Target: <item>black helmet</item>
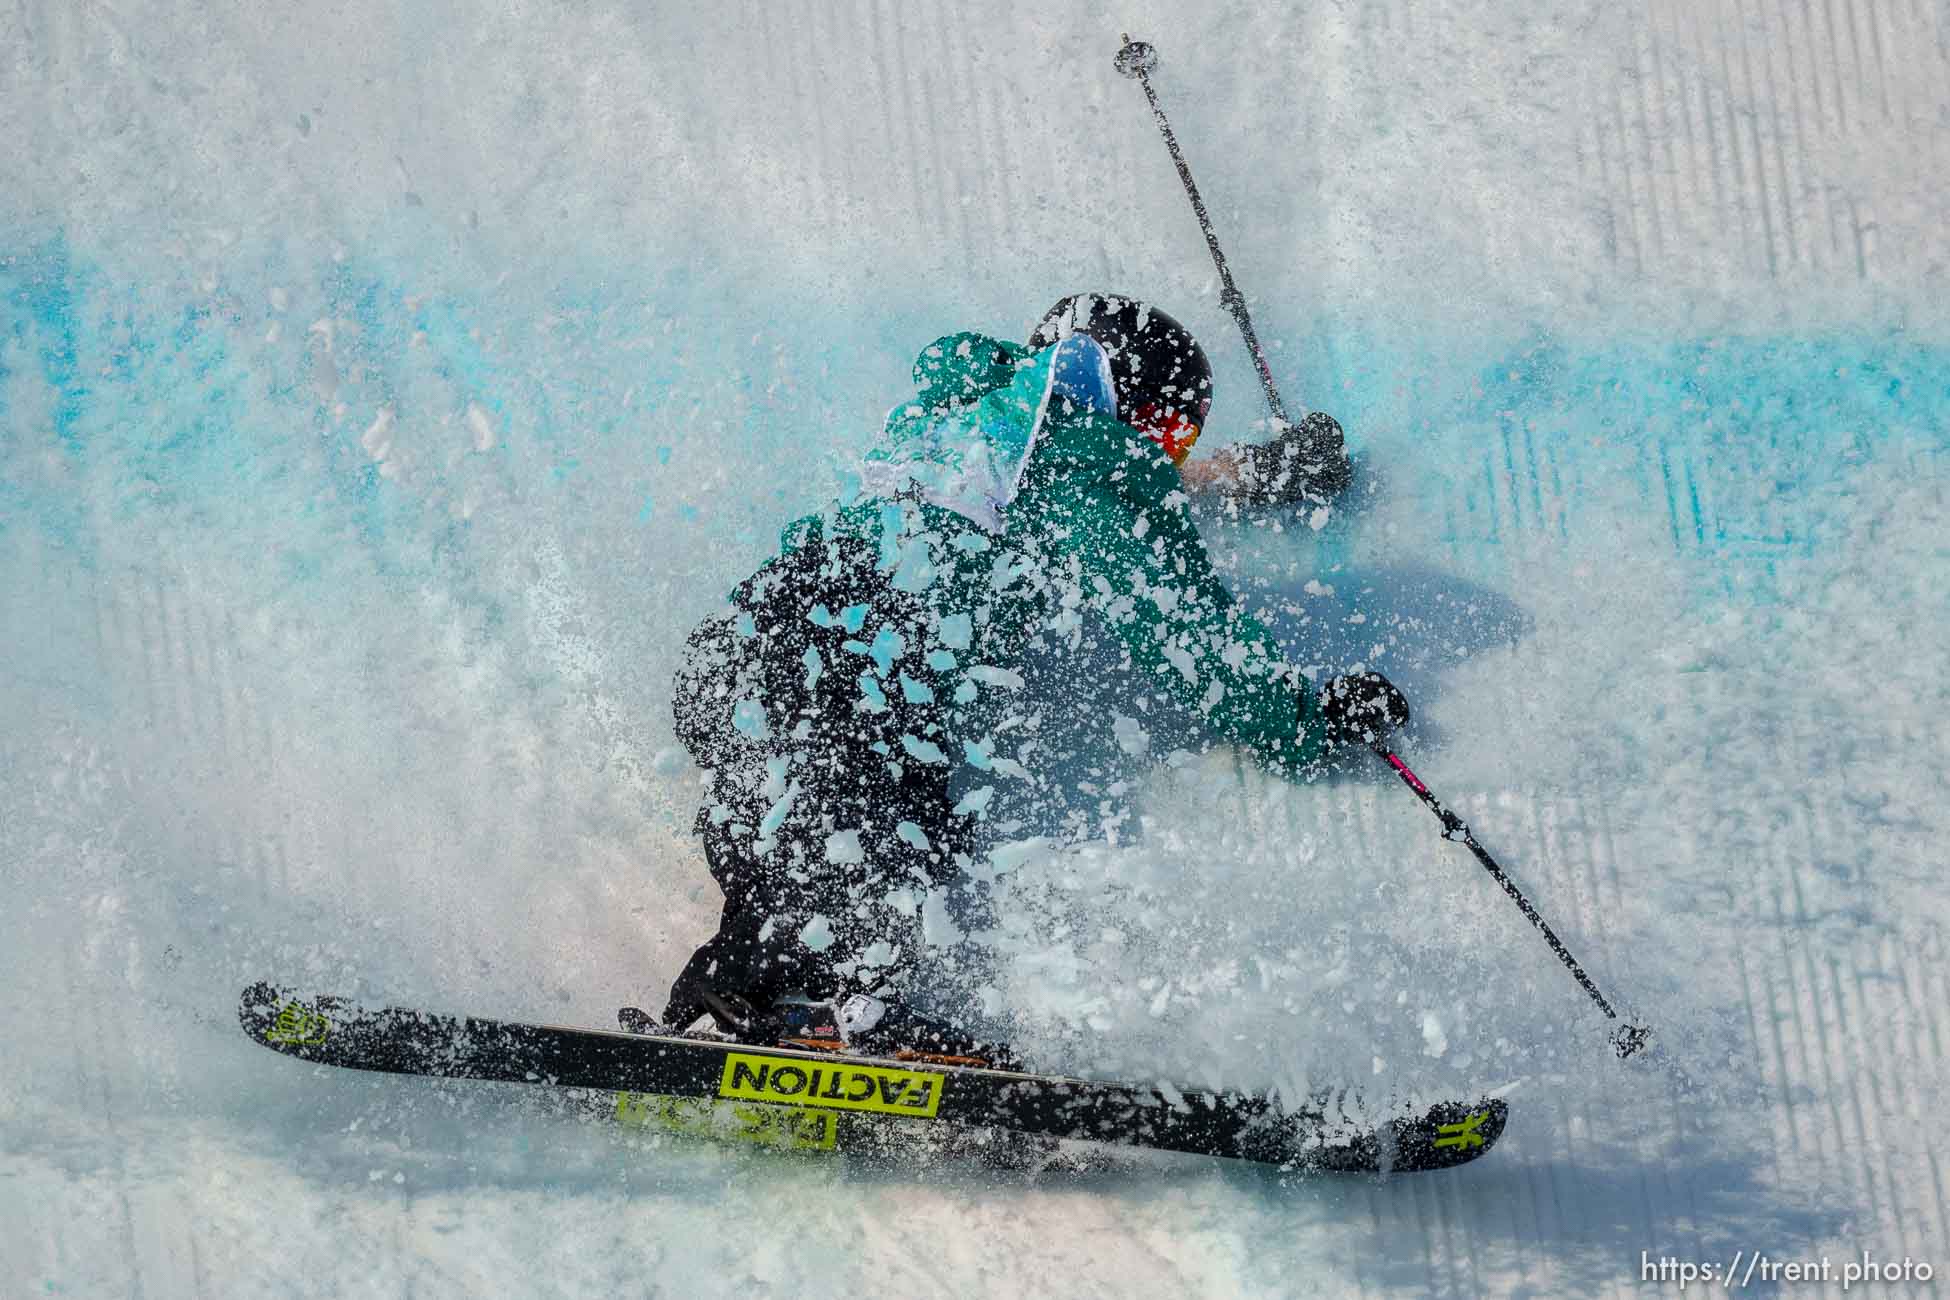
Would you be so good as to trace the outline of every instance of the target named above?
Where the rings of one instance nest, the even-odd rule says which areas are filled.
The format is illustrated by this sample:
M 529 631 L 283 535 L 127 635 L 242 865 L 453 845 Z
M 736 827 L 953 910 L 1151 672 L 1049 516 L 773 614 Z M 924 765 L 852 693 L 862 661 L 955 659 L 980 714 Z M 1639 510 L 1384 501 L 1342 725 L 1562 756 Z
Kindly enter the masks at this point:
M 1029 348 L 1037 351 L 1073 334 L 1084 334 L 1101 344 L 1108 354 L 1117 396 L 1117 417 L 1126 424 L 1144 426 L 1140 413 L 1149 405 L 1196 426 L 1204 423 L 1212 397 L 1212 370 L 1205 353 L 1191 333 L 1168 313 L 1127 296 L 1088 292 L 1063 298 L 1047 312 L 1028 340 Z

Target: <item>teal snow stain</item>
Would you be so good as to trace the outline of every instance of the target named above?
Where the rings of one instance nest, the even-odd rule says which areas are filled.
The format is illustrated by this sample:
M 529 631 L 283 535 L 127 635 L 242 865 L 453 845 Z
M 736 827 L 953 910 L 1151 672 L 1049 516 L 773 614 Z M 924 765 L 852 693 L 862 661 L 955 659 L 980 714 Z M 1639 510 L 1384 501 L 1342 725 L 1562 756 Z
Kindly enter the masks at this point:
M 761 840 L 769 840 L 784 823 L 790 812 L 792 806 L 801 792 L 800 784 L 795 780 L 790 783 L 782 796 L 773 803 L 761 820 L 757 832 L 757 837 Z
M 885 712 L 888 708 L 886 698 L 878 681 L 872 674 L 862 672 L 856 680 L 860 691 L 859 707 L 868 712 L 876 713 Z
M 904 653 L 906 646 L 905 637 L 893 629 L 883 625 L 878 629 L 868 652 L 880 672 L 884 674 L 891 670 L 893 662 Z
M 934 743 L 907 734 L 901 737 L 901 744 L 906 753 L 917 761 L 933 765 L 945 765 L 948 761 L 945 753 Z
M 730 718 L 735 729 L 754 740 L 762 741 L 769 738 L 770 734 L 762 703 L 755 698 L 746 697 L 735 704 Z
M 942 617 L 940 621 L 938 637 L 942 645 L 951 650 L 967 650 L 972 642 L 972 617 L 967 614 L 955 614 Z
M 1393 344 L 1349 326 L 1348 343 L 1322 362 L 1357 458 L 1392 467 L 1387 489 L 1439 521 L 1443 565 L 1493 580 L 1519 546 L 1604 539 L 1619 511 L 1637 503 L 1687 565 L 1694 599 L 1769 605 L 1778 602 L 1777 564 L 1840 540 L 1847 525 L 1847 477 L 1885 449 L 1908 446 L 1934 455 L 1950 449 L 1950 351 L 1879 333 L 1618 341 L 1584 347 L 1541 334 L 1476 367 L 1468 383 L 1458 383 L 1452 356 L 1483 351 L 1479 342 L 1444 347 L 1433 335 L 1414 345 Z M 1354 510 L 1337 512 L 1314 541 L 1313 564 L 1322 572 L 1354 560 L 1365 522 Z
M 980 816 L 984 814 L 995 793 L 993 786 L 983 786 L 967 793 L 952 810 L 955 815 L 969 815 Z
M 355 453 L 358 428 L 334 424 L 313 392 L 304 342 L 308 321 L 347 321 L 334 348 L 342 401 L 361 414 L 396 403 L 402 429 L 431 429 L 440 413 L 477 404 L 492 417 L 499 466 L 529 488 L 579 462 L 592 470 L 678 372 L 654 358 L 635 398 L 607 394 L 597 379 L 553 380 L 525 364 L 498 300 L 462 289 L 427 292 L 424 267 L 363 252 L 317 271 L 281 266 L 297 304 L 280 316 L 285 342 L 261 348 L 261 297 L 247 281 L 226 286 L 226 296 L 245 302 L 243 330 L 225 309 L 164 287 L 110 282 L 59 236 L 23 242 L 0 262 L 0 413 L 16 424 L 27 414 L 26 381 L 34 380 L 45 439 L 106 512 L 83 510 L 79 495 L 15 474 L 0 476 L 0 529 L 27 527 L 85 549 L 90 533 L 148 513 L 155 500 L 193 512 L 227 509 L 244 496 L 302 502 L 298 516 L 330 519 L 386 573 L 417 576 L 466 554 L 467 524 L 440 520 L 439 457 L 421 449 L 416 479 L 388 480 Z M 1582 341 L 1541 333 L 1496 351 L 1401 312 L 1384 321 L 1341 317 L 1288 358 L 1294 369 L 1319 376 L 1324 405 L 1344 422 L 1356 453 L 1392 470 L 1385 490 L 1439 520 L 1436 565 L 1499 573 L 1519 540 L 1596 538 L 1627 495 L 1659 522 L 1662 543 L 1684 557 L 1698 598 L 1776 602 L 1775 562 L 1832 544 L 1841 537 L 1843 475 L 1894 444 L 1943 450 L 1950 425 L 1950 351 L 1885 331 L 1674 339 L 1601 337 Z M 616 303 L 614 291 L 594 284 L 551 294 L 565 339 L 599 347 L 615 341 L 595 325 Z M 1367 545 L 1360 510 L 1337 510 L 1306 553 L 1323 570 Z M 656 509 L 647 493 L 636 512 L 642 527 L 671 529 L 704 516 L 675 499 Z M 317 582 L 337 570 L 316 551 L 276 558 L 292 581 Z M 726 428 L 770 455 L 767 423 Z M 793 482 L 792 507 L 818 508 L 818 485 Z M 949 536 L 951 547 L 989 545 L 978 533 Z M 331 449 L 320 469 L 299 453 Z M 671 464 L 670 446 L 657 445 L 655 462 Z M 1477 358 L 1459 377 L 1455 356 Z M 301 499 L 280 483 L 311 485 Z
M 912 594 L 924 593 L 935 581 L 938 571 L 932 557 L 928 534 L 908 540 L 902 547 L 900 560 L 890 583 L 895 589 Z

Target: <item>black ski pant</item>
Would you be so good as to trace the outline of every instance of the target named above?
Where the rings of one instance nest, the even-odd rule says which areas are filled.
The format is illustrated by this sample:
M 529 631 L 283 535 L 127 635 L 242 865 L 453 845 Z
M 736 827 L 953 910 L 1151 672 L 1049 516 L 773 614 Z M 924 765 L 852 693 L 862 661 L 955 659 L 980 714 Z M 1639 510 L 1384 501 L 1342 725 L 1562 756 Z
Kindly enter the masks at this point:
M 672 701 L 679 738 L 711 777 L 710 798 L 696 818 L 708 865 L 726 900 L 718 932 L 694 955 L 673 986 L 667 1021 L 697 1014 L 699 988 L 739 994 L 761 1009 L 782 993 L 895 992 L 919 955 L 921 904 L 930 888 L 952 880 L 969 831 L 949 805 L 947 744 L 934 703 L 915 688 L 934 637 L 933 619 L 919 597 L 890 588 L 871 550 L 858 543 L 822 541 L 776 558 L 733 594 L 734 612 L 707 620 L 692 633 Z

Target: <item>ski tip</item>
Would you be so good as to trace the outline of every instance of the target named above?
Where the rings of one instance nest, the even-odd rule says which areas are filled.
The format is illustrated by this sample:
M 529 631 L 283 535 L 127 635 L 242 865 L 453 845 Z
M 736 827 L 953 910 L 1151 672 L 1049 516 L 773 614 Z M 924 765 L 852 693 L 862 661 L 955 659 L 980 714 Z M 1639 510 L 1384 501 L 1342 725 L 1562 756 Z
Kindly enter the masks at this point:
M 255 1031 L 267 1021 L 267 1012 L 274 1015 L 275 1010 L 281 999 L 279 990 L 267 982 L 259 981 L 245 988 L 240 996 L 239 1013 L 240 1023 L 247 1033 L 259 1036 Z
M 244 1033 L 260 1044 L 291 1055 L 310 1056 L 330 1038 L 334 1025 L 324 999 L 306 1000 L 266 982 L 257 982 L 242 991 L 239 1008 L 239 1021 Z
M 1503 1133 L 1508 1113 L 1506 1101 L 1487 1097 L 1471 1103 L 1449 1101 L 1436 1104 L 1420 1115 L 1397 1117 L 1361 1131 L 1354 1138 L 1308 1149 L 1291 1167 L 1339 1173 L 1395 1173 L 1437 1170 L 1466 1164 L 1487 1153 Z
M 1508 1113 L 1507 1102 L 1497 1098 L 1485 1098 L 1470 1104 L 1447 1102 L 1436 1104 L 1420 1119 L 1394 1122 L 1392 1158 L 1383 1162 L 1386 1169 L 1409 1171 L 1440 1169 L 1468 1163 L 1487 1153 L 1504 1132 Z

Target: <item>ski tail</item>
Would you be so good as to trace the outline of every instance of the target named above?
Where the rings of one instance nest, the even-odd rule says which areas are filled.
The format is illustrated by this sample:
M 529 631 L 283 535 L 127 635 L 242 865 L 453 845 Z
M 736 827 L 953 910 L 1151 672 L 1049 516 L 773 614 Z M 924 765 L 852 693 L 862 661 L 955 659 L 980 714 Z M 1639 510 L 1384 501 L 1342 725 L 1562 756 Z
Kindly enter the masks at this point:
M 1392 1119 L 1342 1145 L 1323 1148 L 1316 1159 L 1307 1162 L 1309 1167 L 1346 1172 L 1390 1171 L 1417 1172 L 1450 1168 L 1471 1162 L 1487 1152 L 1502 1135 L 1509 1115 L 1506 1101 L 1488 1097 L 1475 1103 L 1443 1102 L 1433 1106 L 1423 1116 Z

